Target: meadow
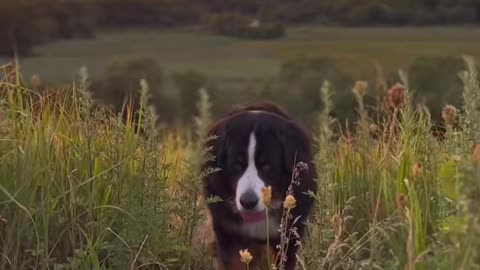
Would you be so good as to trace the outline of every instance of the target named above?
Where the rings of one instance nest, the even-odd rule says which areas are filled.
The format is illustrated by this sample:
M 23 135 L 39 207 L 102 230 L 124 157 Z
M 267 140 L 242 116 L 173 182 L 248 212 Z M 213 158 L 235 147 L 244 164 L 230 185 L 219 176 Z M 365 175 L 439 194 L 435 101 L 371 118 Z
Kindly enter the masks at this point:
M 179 129 L 159 128 L 154 114 L 147 105 L 149 87 L 147 81 L 141 80 L 138 87 L 142 97 L 139 110 L 134 112 L 127 101 L 122 117 L 94 104 L 89 95 L 89 70 L 84 69 L 69 86 L 45 89 L 41 92 L 26 88 L 18 71 L 7 65 L 2 67 L 0 126 L 0 269 L 211 269 L 209 262 L 211 234 L 206 228 L 205 204 L 201 197 L 201 179 L 207 172 L 200 171 L 200 164 L 205 158 L 206 127 L 213 121 L 210 111 L 212 105 L 206 92 L 201 90 L 197 113 L 190 126 Z M 316 205 L 308 224 L 308 234 L 299 254 L 302 269 L 478 269 L 480 265 L 480 210 L 478 202 L 480 195 L 480 90 L 478 74 L 472 58 L 465 58 L 465 71 L 460 74 L 464 87 L 462 108 L 446 106 L 441 114 L 446 128 L 444 136 L 433 136 L 429 111 L 424 107 L 411 104 L 407 75 L 400 71 L 401 85 L 387 87 L 376 115 L 366 113 L 363 99 L 366 89 L 359 83 L 352 93 L 357 101 L 358 119 L 354 126 L 340 134 L 334 133 L 335 119 L 331 118 L 331 88 L 328 81 L 317 87 L 325 106 L 318 114 L 314 132 L 319 189 L 315 195 Z M 224 43 L 217 53 L 228 53 L 228 39 L 218 38 L 216 45 Z M 454 38 L 445 36 L 445 45 L 456 50 Z M 292 34 L 289 41 L 280 46 L 298 46 Z M 68 45 L 63 53 L 59 48 L 50 50 L 58 55 L 68 55 Z M 173 50 L 178 41 L 163 43 Z M 398 40 L 384 41 L 388 43 L 404 47 Z M 230 58 L 224 62 L 235 67 L 235 61 Z M 268 42 L 260 42 L 257 46 L 271 46 Z M 135 44 L 148 44 L 133 38 Z M 237 42 L 249 48 L 250 42 Z M 208 40 L 196 39 L 197 45 Z M 77 58 L 85 57 L 79 49 Z M 104 54 L 100 46 L 96 53 Z M 192 34 L 174 34 L 186 37 Z
M 309 26 L 293 26 L 288 29 L 286 38 L 267 41 L 238 40 L 230 37 L 216 36 L 201 28 L 180 28 L 161 30 L 140 30 L 136 29 L 101 33 L 94 39 L 56 41 L 35 48 L 33 57 L 20 58 L 23 74 L 28 78 L 37 73 L 46 81 L 57 82 L 70 82 L 80 67 L 86 66 L 93 78 L 98 78 L 108 64 L 115 60 L 143 56 L 155 58 L 168 73 L 188 69 L 199 70 L 216 79 L 260 78 L 274 76 L 278 72 L 280 63 L 287 59 L 301 55 L 327 57 L 332 58 L 344 72 L 351 74 L 356 79 L 365 79 L 376 78 L 376 64 L 381 65 L 386 73 L 394 72 L 399 68 L 407 68 L 416 57 L 458 56 L 468 54 L 479 58 L 480 29 L 473 27 L 420 27 L 390 28 L 386 27 L 366 28 L 349 28 Z

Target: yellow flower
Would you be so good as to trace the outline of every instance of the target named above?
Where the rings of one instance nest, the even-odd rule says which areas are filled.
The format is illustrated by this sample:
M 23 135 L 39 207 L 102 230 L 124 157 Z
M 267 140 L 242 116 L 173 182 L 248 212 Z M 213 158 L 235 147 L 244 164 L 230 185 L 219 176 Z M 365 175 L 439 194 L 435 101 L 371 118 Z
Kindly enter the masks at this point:
M 244 249 L 246 250 L 240 250 L 239 252 L 241 261 L 246 264 L 248 265 L 251 261 L 252 261 L 253 257 L 248 250 L 249 249 Z
M 285 199 L 284 204 L 283 203 L 284 208 L 289 209 L 294 208 L 296 205 L 296 199 L 291 195 L 287 195 Z
M 270 205 L 272 195 L 272 191 L 271 186 L 266 186 L 268 187 L 263 187 L 261 191 L 262 195 L 262 203 L 267 207 L 271 206 Z
M 365 95 L 367 91 L 368 86 L 368 82 L 366 81 L 356 81 L 354 86 L 352 90 L 353 93 L 358 96 L 361 97 L 365 96 Z

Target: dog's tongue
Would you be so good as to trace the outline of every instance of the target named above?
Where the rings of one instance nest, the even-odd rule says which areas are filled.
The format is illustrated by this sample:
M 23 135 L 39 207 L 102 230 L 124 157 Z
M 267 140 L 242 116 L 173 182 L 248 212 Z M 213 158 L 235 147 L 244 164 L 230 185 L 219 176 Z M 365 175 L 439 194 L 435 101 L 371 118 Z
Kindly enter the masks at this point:
M 267 214 L 263 211 L 258 211 L 260 212 L 241 212 L 241 215 L 245 223 L 253 223 L 261 221 L 265 219 L 266 215 Z

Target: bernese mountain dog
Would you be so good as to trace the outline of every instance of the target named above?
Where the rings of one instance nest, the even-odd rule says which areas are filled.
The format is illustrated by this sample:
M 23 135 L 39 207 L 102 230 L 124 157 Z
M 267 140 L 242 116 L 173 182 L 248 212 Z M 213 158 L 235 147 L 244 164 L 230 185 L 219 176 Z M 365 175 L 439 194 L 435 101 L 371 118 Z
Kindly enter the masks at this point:
M 296 238 L 302 238 L 306 221 L 315 200 L 308 192 L 316 192 L 315 170 L 312 160 L 310 140 L 303 128 L 298 124 L 276 104 L 263 102 L 232 111 L 213 124 L 209 131 L 211 138 L 206 145 L 213 157 L 205 162 L 204 169 L 215 169 L 204 178 L 204 198 L 206 199 L 215 237 L 216 256 L 220 264 L 220 270 L 246 269 L 240 262 L 239 250 L 247 249 L 252 253 L 253 261 L 259 264 L 258 260 L 266 255 L 261 253 L 265 250 L 268 232 L 270 248 L 274 255 L 282 241 L 279 230 L 284 209 L 282 205 L 288 190 L 296 200 L 296 206 L 289 211 L 294 222 Z M 295 269 L 297 262 L 298 239 L 288 241 L 284 263 L 286 270 Z M 262 202 L 261 193 L 263 187 L 271 186 L 272 197 L 268 212 L 268 230 L 267 225 L 265 206 Z M 298 164 L 305 164 L 308 168 L 299 175 L 294 171 Z M 297 174 L 298 181 L 292 186 L 292 174 Z M 269 268 L 265 266 L 259 269 Z

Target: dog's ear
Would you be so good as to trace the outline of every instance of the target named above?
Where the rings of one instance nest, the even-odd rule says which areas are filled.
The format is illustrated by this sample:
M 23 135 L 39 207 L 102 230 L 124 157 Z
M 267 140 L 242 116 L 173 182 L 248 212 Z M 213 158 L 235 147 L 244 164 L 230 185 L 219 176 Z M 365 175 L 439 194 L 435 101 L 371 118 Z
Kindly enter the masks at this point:
M 298 125 L 290 121 L 282 128 L 281 132 L 280 139 L 283 146 L 283 164 L 286 171 L 290 174 L 292 173 L 295 166 L 300 162 L 308 162 L 311 157 L 310 140 L 307 135 L 305 131 Z

